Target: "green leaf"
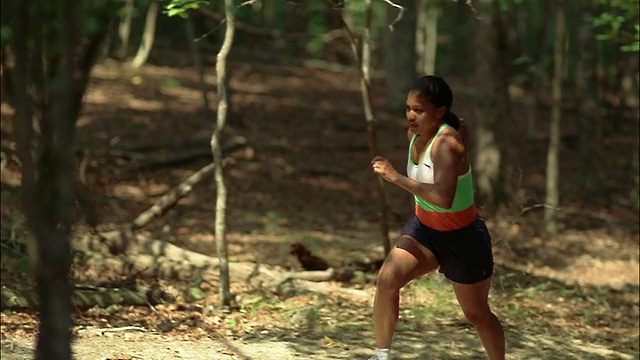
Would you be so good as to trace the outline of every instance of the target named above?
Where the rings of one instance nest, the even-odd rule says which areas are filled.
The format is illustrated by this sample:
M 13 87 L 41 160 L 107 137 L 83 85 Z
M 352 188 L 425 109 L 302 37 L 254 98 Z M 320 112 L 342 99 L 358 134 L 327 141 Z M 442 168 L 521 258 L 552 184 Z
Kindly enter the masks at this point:
M 11 38 L 12 33 L 12 29 L 8 26 L 5 25 L 5 26 L 0 27 L 0 41 L 3 43 Z
M 16 263 L 16 268 L 15 270 L 22 273 L 27 273 L 30 271 L 31 267 L 29 263 L 28 257 L 21 257 Z
M 164 7 L 165 11 L 164 12 L 167 16 L 171 17 L 175 16 L 179 16 L 183 18 L 187 18 L 188 14 L 187 13 L 188 10 L 194 10 L 199 8 L 200 6 L 208 3 L 207 1 L 199 0 L 172 0 Z
M 185 10 L 181 9 L 172 8 L 165 12 L 169 17 L 172 17 L 176 15 L 181 15 L 185 12 L 183 11 Z

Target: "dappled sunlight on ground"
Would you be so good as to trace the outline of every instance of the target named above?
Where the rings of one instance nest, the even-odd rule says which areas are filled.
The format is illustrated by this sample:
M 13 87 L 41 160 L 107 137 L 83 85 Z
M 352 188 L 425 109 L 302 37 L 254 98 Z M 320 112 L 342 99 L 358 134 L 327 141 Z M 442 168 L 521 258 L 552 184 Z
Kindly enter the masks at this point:
M 382 252 L 374 178 L 369 169 L 370 158 L 357 76 L 297 67 L 238 62 L 233 71 L 233 132 L 246 137 L 252 156 L 238 150 L 225 172 L 228 195 L 226 226 L 230 261 L 256 264 L 279 275 L 300 269 L 300 264 L 289 252 L 289 244 L 299 242 L 337 268 L 352 260 L 377 260 Z M 563 153 L 563 207 L 560 215 L 564 228 L 560 235 L 549 239 L 542 235 L 542 211 L 534 210 L 520 216 L 519 209 L 487 219 L 492 234 L 497 266 L 491 296 L 493 309 L 504 322 L 512 359 L 634 359 L 638 351 L 639 282 L 638 211 L 621 190 L 606 203 L 583 199 L 573 188 L 575 154 Z M 230 313 L 217 311 L 217 275 L 198 285 L 206 296 L 198 301 L 183 299 L 174 307 L 117 307 L 76 312 L 76 331 L 94 327 L 137 325 L 145 331 L 96 334 L 79 332 L 76 344 L 77 357 L 88 360 L 110 358 L 197 359 L 191 354 L 208 354 L 214 359 L 342 359 L 367 358 L 373 346 L 371 312 L 374 284 L 363 275 L 351 283 L 325 282 L 317 293 L 298 289 L 293 281 L 280 292 L 254 285 L 243 272 L 231 286 L 240 310 Z M 208 118 L 201 113 L 201 98 L 196 70 L 147 65 L 137 70 L 110 61 L 96 66 L 78 133 L 78 148 L 90 150 L 85 175 L 101 216 L 99 229 L 110 229 L 127 224 L 169 190 L 210 162 L 209 141 L 215 121 L 215 110 Z M 463 317 L 449 284 L 437 273 L 410 284 L 402 293 L 402 313 L 396 340 L 400 360 L 485 358 L 474 331 Z M 216 191 L 212 175 L 196 185 L 191 193 L 141 230 L 141 234 L 216 257 L 214 229 Z M 406 132 L 401 115 L 382 112 L 383 89 L 374 81 L 380 151 L 400 170 L 406 162 Z M 545 141 L 524 142 L 518 163 L 524 165 L 523 190 L 535 197 L 544 192 Z M 2 334 L 13 341 L 13 354 L 28 354 L 34 334 L 35 315 L 27 313 L 2 314 Z M 392 240 L 413 211 L 410 195 L 387 185 Z M 3 231 L 8 219 L 18 225 L 16 189 L 3 186 Z M 623 165 L 611 180 L 611 189 L 628 189 L 633 184 Z M 474 99 L 458 95 L 461 115 L 473 114 Z M 607 139 L 614 152 L 626 153 L 629 140 Z M 11 111 L 2 105 L 3 135 L 8 132 Z M 169 163 L 173 156 L 191 154 L 195 148 L 201 154 Z M 194 284 L 166 282 L 162 285 L 189 288 Z M 214 88 L 213 70 L 205 77 L 210 88 Z M 3 342 L 2 359 L 10 353 Z M 213 91 L 208 98 L 215 105 Z

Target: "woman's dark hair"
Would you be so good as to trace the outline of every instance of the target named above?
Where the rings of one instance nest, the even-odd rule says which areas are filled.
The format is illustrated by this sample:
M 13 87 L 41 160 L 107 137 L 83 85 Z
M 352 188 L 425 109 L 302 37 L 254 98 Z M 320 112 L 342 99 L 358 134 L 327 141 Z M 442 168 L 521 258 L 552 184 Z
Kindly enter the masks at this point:
M 446 107 L 446 111 L 443 117 L 444 122 L 458 131 L 460 127 L 460 121 L 457 115 L 450 111 L 452 105 L 453 97 L 452 91 L 446 82 L 442 78 L 431 75 L 427 76 L 422 76 L 415 81 L 410 89 L 411 92 L 417 92 L 420 96 L 429 101 L 436 107 Z

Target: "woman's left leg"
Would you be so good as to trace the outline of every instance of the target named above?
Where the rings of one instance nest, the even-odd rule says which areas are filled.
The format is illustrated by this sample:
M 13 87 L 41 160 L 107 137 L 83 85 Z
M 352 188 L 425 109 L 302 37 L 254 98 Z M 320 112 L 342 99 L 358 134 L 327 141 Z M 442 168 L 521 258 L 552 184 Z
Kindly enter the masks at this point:
M 498 318 L 492 312 L 488 304 L 488 297 L 491 277 L 490 278 L 475 284 L 468 284 L 452 283 L 455 294 L 466 318 L 473 324 L 488 355 L 491 360 L 505 360 L 505 340 L 503 328 Z

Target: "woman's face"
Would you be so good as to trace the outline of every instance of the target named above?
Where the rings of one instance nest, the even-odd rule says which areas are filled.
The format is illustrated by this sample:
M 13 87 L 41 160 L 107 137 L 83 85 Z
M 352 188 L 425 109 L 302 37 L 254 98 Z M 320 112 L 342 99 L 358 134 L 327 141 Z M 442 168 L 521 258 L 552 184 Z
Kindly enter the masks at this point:
M 441 119 L 446 109 L 445 107 L 436 108 L 430 101 L 423 98 L 416 90 L 408 93 L 406 104 L 406 117 L 410 127 L 414 133 L 418 133 L 423 132 L 431 128 L 435 125 L 441 123 Z

